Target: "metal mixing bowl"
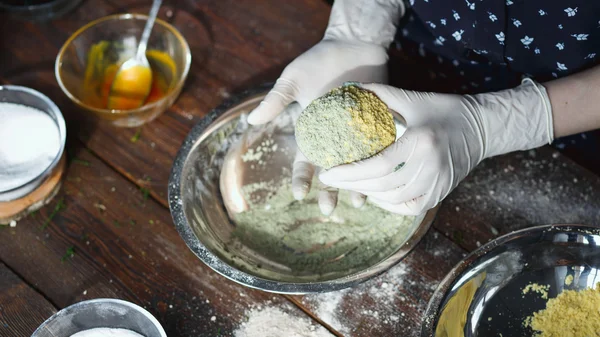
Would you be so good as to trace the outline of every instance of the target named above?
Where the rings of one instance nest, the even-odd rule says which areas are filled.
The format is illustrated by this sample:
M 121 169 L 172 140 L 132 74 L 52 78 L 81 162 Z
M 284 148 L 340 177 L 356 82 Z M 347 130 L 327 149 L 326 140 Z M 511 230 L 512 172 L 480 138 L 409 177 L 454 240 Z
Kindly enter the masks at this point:
M 126 301 L 115 299 L 95 299 L 77 303 L 61 310 L 52 316 L 47 320 L 33 333 L 31 337 L 67 337 L 79 332 L 96 328 L 117 328 L 130 330 L 139 334 L 145 337 L 167 337 L 166 333 L 158 321 L 149 312 L 137 305 Z
M 340 248 L 345 252 L 316 266 L 307 261 L 306 268 L 300 269 L 287 263 L 274 253 L 269 253 L 269 247 L 262 246 L 236 235 L 235 215 L 253 208 L 251 197 L 244 195 L 242 186 L 264 180 L 282 181 L 289 178 L 296 149 L 292 113 L 285 113 L 265 127 L 249 127 L 246 121 L 247 113 L 257 106 L 271 86 L 262 86 L 230 100 L 214 110 L 194 127 L 185 140 L 174 162 L 169 183 L 169 202 L 172 215 L 178 231 L 190 249 L 204 262 L 214 270 L 228 278 L 247 286 L 273 292 L 297 294 L 338 290 L 362 282 L 383 272 L 406 256 L 428 230 L 436 212 L 432 210 L 425 214 L 410 219 L 405 226 L 398 225 L 385 244 L 376 245 L 369 240 L 351 245 L 343 238 L 326 244 L 315 242 L 316 249 Z M 244 151 L 265 141 L 268 137 L 278 149 L 284 149 L 264 158 L 261 169 L 253 167 L 260 165 L 255 161 L 246 161 L 243 157 Z M 293 227 L 286 234 L 298 228 L 327 223 L 332 226 L 341 226 L 351 221 L 345 213 L 327 218 L 319 215 L 312 218 L 285 224 Z M 363 254 L 353 253 L 366 247 L 371 255 L 362 259 Z M 306 260 L 311 262 L 313 250 L 306 253 Z M 259 235 L 271 235 L 268 231 Z
M 523 325 L 525 319 L 534 313 L 545 308 L 547 299 L 542 298 L 538 293 L 523 293 L 524 289 L 531 284 L 548 286 L 548 298 L 555 297 L 564 290 L 579 290 L 595 287 L 600 280 L 600 228 L 581 225 L 555 225 L 528 228 L 505 235 L 492 241 L 470 254 L 453 269 L 440 284 L 430 301 L 425 317 L 421 337 L 462 335 L 466 337 L 505 336 L 532 336 L 532 331 Z

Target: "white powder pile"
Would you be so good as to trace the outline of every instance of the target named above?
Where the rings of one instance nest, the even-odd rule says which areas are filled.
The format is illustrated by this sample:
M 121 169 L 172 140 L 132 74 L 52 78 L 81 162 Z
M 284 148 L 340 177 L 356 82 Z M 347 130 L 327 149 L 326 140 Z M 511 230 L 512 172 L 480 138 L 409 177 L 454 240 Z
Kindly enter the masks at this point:
M 50 116 L 40 110 L 22 105 L 10 103 L 0 103 L 0 192 L 9 190 L 19 187 L 36 178 L 47 169 L 60 151 L 60 135 L 58 126 Z
M 241 324 L 234 332 L 235 337 L 332 337 L 333 335 L 323 327 L 313 324 L 312 320 L 308 317 L 302 318 L 286 313 L 282 309 L 275 307 L 258 307 L 252 309 L 246 313 L 247 321 Z
M 125 329 L 101 328 L 95 328 L 93 329 L 85 330 L 72 335 L 69 337 L 145 337 L 130 330 Z
M 412 298 L 411 293 L 428 293 L 434 290 L 437 283 L 422 278 L 418 278 L 411 266 L 405 262 L 401 262 L 377 278 L 348 289 L 320 294 L 313 294 L 305 296 L 303 301 L 318 317 L 343 335 L 354 335 L 358 333 L 357 329 L 364 334 L 384 330 L 396 330 L 399 325 L 405 327 L 403 336 L 415 336 L 419 332 L 415 329 L 409 330 L 409 326 L 415 325 L 415 321 L 407 315 L 399 308 L 400 302 L 403 307 L 410 307 L 419 311 L 423 311 L 427 303 L 427 299 L 418 299 Z M 356 313 L 357 309 L 360 314 L 358 321 Z

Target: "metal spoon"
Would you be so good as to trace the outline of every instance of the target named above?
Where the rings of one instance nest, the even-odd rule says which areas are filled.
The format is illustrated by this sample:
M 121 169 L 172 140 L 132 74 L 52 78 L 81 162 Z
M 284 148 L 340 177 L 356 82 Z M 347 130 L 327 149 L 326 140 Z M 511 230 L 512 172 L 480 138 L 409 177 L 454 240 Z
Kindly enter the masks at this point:
M 123 63 L 116 74 L 110 90 L 108 101 L 108 108 L 121 110 L 134 109 L 143 105 L 150 92 L 152 85 L 152 72 L 146 54 L 147 43 L 151 33 L 157 14 L 163 0 L 154 0 L 141 38 L 137 50 L 136 55 Z

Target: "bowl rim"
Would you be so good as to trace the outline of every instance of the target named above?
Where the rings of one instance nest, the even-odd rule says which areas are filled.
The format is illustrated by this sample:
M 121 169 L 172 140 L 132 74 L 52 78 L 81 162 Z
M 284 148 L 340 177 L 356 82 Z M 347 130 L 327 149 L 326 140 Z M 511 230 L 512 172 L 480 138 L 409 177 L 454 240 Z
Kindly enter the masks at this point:
M 41 184 L 45 177 L 51 173 L 61 159 L 65 150 L 66 144 L 66 133 L 67 133 L 65 120 L 61 111 L 58 107 L 49 97 L 38 91 L 24 86 L 7 84 L 5 85 L 0 85 L 0 91 L 5 90 L 24 93 L 28 95 L 36 97 L 40 99 L 49 106 L 50 112 L 54 118 L 58 128 L 60 140 L 60 148 L 52 162 L 38 175 L 20 186 L 4 191 L 0 191 L 0 202 L 16 200 L 23 197 Z M 38 186 L 28 186 L 36 183 Z
M 78 302 L 70 305 L 58 311 L 51 316 L 42 323 L 33 333 L 30 337 L 36 337 L 38 333 L 40 333 L 44 327 L 52 321 L 61 316 L 65 311 L 69 310 L 73 310 L 83 306 L 99 303 L 114 303 L 123 305 L 131 308 L 139 312 L 145 316 L 157 329 L 162 337 L 167 337 L 165 330 L 155 316 L 145 309 L 138 305 L 134 303 L 124 300 L 113 298 L 97 298 L 95 299 L 87 300 Z M 101 326 L 97 327 L 101 329 Z
M 548 231 L 567 232 L 582 231 L 589 230 L 600 231 L 600 227 L 583 224 L 552 224 L 548 225 L 539 225 L 525 228 L 507 233 L 492 240 L 471 252 L 453 267 L 440 282 L 429 300 L 428 305 L 424 313 L 420 337 L 429 337 L 435 335 L 434 330 L 436 327 L 440 312 L 440 307 L 443 299 L 460 276 L 479 258 L 486 255 L 495 249 L 504 245 L 509 242 L 528 234 L 550 232 Z
M 87 105 L 70 92 L 63 83 L 60 70 L 62 63 L 63 56 L 68 46 L 79 36 L 90 28 L 102 22 L 113 20 L 138 20 L 140 19 L 147 20 L 148 16 L 144 14 L 130 13 L 114 14 L 99 18 L 88 23 L 80 28 L 68 38 L 62 46 L 56 58 L 54 70 L 56 79 L 63 93 L 72 101 L 82 108 L 101 114 L 129 114 L 138 112 L 144 110 L 152 109 L 161 105 L 166 100 L 172 96 L 178 90 L 174 90 L 157 101 L 147 104 L 135 109 L 126 110 L 118 109 L 103 109 L 97 108 Z M 171 24 L 161 19 L 156 18 L 155 24 L 159 24 L 169 30 L 177 38 L 184 48 L 185 52 L 185 64 L 179 81 L 175 84 L 175 88 L 182 86 L 188 76 L 191 64 L 191 53 L 189 45 L 181 33 Z
M 326 292 L 344 289 L 366 281 L 383 273 L 398 263 L 412 251 L 428 231 L 437 213 L 439 205 L 426 213 L 423 219 L 408 240 L 391 255 L 368 268 L 337 279 L 313 282 L 285 282 L 262 278 L 233 267 L 211 252 L 197 237 L 186 218 L 181 200 L 181 176 L 186 159 L 201 137 L 206 129 L 219 121 L 220 117 L 236 105 L 264 95 L 273 87 L 273 83 L 266 83 L 245 91 L 238 95 L 233 95 L 215 108 L 195 125 L 187 135 L 174 160 L 169 179 L 168 190 L 168 201 L 170 210 L 176 229 L 190 250 L 204 263 L 219 274 L 235 282 L 248 287 L 274 293 L 302 295 L 301 294 Z

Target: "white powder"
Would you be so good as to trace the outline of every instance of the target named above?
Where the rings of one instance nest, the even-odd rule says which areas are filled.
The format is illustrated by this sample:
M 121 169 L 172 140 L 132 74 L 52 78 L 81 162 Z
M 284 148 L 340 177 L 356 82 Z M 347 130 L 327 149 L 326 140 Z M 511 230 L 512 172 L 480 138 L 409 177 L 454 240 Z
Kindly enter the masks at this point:
M 47 114 L 40 110 L 22 105 L 9 103 L 0 103 L 0 192 L 10 190 L 21 186 L 33 180 L 47 169 L 60 151 L 60 134 L 56 122 Z
M 85 330 L 72 335 L 69 337 L 145 337 L 130 330 L 123 329 L 103 328 L 95 328 L 93 329 Z
M 322 326 L 313 324 L 312 320 L 308 317 L 300 318 L 294 315 L 291 315 L 276 307 L 268 307 L 260 308 L 261 307 L 252 309 L 246 313 L 247 321 L 241 324 L 234 332 L 235 337 L 332 337 L 333 335 Z
M 405 314 L 398 308 L 398 302 L 402 302 L 403 306 L 417 307 L 425 306 L 426 302 L 418 304 L 406 298 L 405 294 L 415 291 L 420 293 L 421 289 L 429 292 L 435 289 L 436 284 L 422 279 L 415 281 L 408 281 L 416 277 L 410 275 L 414 273 L 411 267 L 405 262 L 401 262 L 377 278 L 350 288 L 339 291 L 317 294 L 306 295 L 303 301 L 318 317 L 343 335 L 353 335 L 359 323 L 355 320 L 356 316 L 349 312 L 360 309 L 361 323 L 377 327 L 389 326 L 391 330 L 399 324 L 408 325 L 406 319 L 402 318 Z M 411 331 L 404 336 L 415 335 Z

